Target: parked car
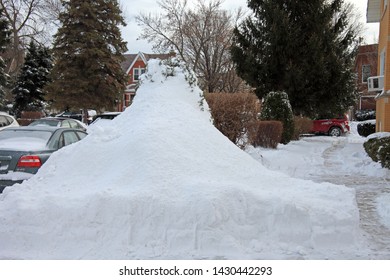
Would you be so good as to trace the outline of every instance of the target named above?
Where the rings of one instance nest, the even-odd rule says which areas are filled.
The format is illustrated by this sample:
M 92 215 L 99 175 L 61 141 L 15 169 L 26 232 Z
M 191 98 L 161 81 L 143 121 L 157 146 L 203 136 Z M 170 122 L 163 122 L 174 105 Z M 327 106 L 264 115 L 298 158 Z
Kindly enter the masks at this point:
M 311 133 L 320 134 L 325 134 L 331 136 L 335 136 L 337 137 L 342 135 L 350 131 L 349 120 L 348 115 L 344 115 L 337 118 L 330 118 L 318 119 L 313 121 L 313 126 L 311 132 Z
M 88 134 L 84 131 L 71 128 L 65 128 L 46 126 L 20 126 L 22 127 L 8 128 L 0 131 L 0 194 L 5 187 L 14 185 L 16 183 L 20 183 L 36 174 L 40 167 L 45 163 L 52 153 L 66 146 L 76 142 L 84 138 Z
M 8 127 L 14 127 L 19 126 L 19 124 L 16 119 L 12 116 L 4 112 L 0 112 L 0 130 L 2 130 Z
M 104 113 L 95 115 L 93 118 L 93 122 L 97 121 L 95 120 L 103 119 L 107 119 L 111 120 L 115 118 L 116 117 L 122 113 L 120 112 L 106 112 Z
M 111 121 L 118 116 L 122 112 L 107 112 L 105 113 L 96 115 L 94 118 L 93 122 L 88 126 L 87 132 L 89 133 L 93 133 L 97 126 L 98 127 L 102 128 L 103 127 L 108 127 L 112 126 Z
M 86 131 L 87 127 L 85 124 L 80 121 L 73 119 L 62 117 L 45 117 L 47 118 L 43 118 L 36 120 L 29 124 L 29 126 L 49 126 L 58 127 L 71 128 L 78 129 Z
M 83 121 L 83 117 L 82 110 L 78 111 L 80 112 L 76 112 L 66 111 L 62 112 L 54 116 L 57 117 L 63 117 L 68 118 L 75 119 L 79 121 Z M 87 120 L 88 118 L 88 123 L 91 123 L 93 119 L 94 116 L 96 116 L 96 111 L 91 109 L 88 109 L 88 115 Z

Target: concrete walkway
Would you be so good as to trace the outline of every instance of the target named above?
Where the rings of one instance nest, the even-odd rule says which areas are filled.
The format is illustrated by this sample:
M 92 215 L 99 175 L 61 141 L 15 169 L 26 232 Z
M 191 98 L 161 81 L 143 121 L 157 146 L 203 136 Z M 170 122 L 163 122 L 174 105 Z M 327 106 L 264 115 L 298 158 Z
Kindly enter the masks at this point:
M 390 176 L 378 177 L 363 175 L 358 172 L 340 172 L 340 165 L 344 164 L 340 159 L 340 154 L 346 154 L 345 149 L 355 150 L 348 145 L 363 145 L 360 143 L 351 143 L 345 138 L 342 137 L 322 153 L 324 174 L 310 175 L 311 178 L 305 178 L 318 182 L 328 182 L 354 188 L 356 191 L 356 197 L 360 215 L 360 224 L 368 243 L 371 253 L 367 257 L 370 259 L 383 259 L 390 260 L 390 230 L 381 223 L 378 215 L 376 198 L 386 193 L 390 193 Z

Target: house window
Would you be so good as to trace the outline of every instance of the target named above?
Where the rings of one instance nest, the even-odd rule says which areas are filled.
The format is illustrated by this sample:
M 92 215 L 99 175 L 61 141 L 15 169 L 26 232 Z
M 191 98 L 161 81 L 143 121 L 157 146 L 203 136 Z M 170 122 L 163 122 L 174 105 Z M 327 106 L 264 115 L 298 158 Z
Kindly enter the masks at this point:
M 387 51 L 383 50 L 380 55 L 380 76 L 383 76 L 385 72 L 385 64 L 386 52 Z
M 371 76 L 371 65 L 362 65 L 362 83 L 367 83 L 367 78 Z
M 140 76 L 145 73 L 145 68 L 134 68 L 134 80 L 137 81 L 138 81 Z

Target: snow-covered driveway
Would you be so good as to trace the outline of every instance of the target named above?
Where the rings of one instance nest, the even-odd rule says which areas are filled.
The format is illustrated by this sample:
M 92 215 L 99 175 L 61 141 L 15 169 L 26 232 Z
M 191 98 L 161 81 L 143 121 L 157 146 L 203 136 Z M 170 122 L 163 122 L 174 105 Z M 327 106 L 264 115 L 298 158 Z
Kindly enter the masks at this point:
M 366 154 L 363 147 L 365 139 L 359 136 L 352 130 L 351 134 L 345 137 L 334 138 L 325 136 L 304 138 L 299 141 L 292 142 L 287 145 L 280 145 L 277 150 L 270 150 L 249 148 L 248 153 L 272 170 L 278 170 L 293 177 L 306 179 L 318 182 L 328 182 L 356 189 L 356 198 L 360 214 L 360 226 L 367 240 L 368 251 L 362 252 L 360 257 L 370 259 L 390 259 L 390 172 L 371 160 Z

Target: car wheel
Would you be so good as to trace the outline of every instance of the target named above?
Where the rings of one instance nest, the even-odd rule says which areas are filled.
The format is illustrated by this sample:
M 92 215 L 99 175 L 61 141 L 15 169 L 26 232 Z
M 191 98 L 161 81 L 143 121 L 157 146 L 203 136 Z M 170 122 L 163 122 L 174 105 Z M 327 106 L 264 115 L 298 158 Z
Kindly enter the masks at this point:
M 329 133 L 328 131 L 329 136 L 337 137 L 341 136 L 342 133 L 340 128 L 336 127 L 332 127 L 329 131 Z

